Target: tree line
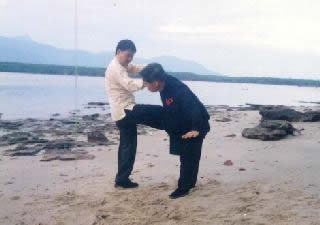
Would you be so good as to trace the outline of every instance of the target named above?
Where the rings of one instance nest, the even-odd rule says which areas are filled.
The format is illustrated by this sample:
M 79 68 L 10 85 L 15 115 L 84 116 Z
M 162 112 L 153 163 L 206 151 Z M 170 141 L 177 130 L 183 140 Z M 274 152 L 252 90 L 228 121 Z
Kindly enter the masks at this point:
M 188 81 L 205 81 L 209 82 L 230 83 L 248 83 L 259 84 L 282 85 L 286 85 L 306 87 L 320 87 L 320 81 L 316 80 L 304 79 L 289 79 L 285 78 L 263 77 L 237 77 L 217 75 L 200 75 L 192 73 L 184 72 L 170 72 L 168 73 L 176 77 L 181 80 Z M 28 73 L 38 74 L 61 75 L 74 75 L 76 71 L 74 66 L 51 65 L 39 64 L 31 64 L 8 62 L 0 62 L 0 72 L 5 72 Z M 95 76 L 99 77 L 104 76 L 105 68 L 99 67 L 89 67 L 79 66 L 77 69 L 77 74 L 81 76 Z

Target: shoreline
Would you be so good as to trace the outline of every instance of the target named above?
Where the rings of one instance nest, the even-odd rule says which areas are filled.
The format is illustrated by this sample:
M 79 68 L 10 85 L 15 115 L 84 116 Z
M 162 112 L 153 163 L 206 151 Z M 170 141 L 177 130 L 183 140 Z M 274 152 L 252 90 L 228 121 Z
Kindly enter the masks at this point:
M 70 119 L 73 115 L 77 115 L 78 117 L 83 116 L 95 114 L 107 115 L 109 122 L 111 117 L 110 110 L 108 102 L 89 102 L 90 105 L 82 104 L 83 110 L 73 110 L 69 112 L 65 113 L 61 113 L 53 112 L 46 116 L 40 117 L 39 116 L 33 117 L 29 116 L 27 117 L 23 117 L 7 118 L 5 113 L 0 112 L 0 121 L 9 121 L 7 122 L 13 121 L 36 120 L 64 119 Z M 310 108 L 317 108 L 320 106 L 320 102 L 312 101 L 299 101 L 299 103 L 304 104 L 309 104 L 307 105 L 276 105 L 278 104 L 270 105 L 263 105 L 247 103 L 243 105 L 233 105 L 235 106 L 218 104 L 216 105 L 204 105 L 208 110 L 215 111 L 224 111 L 222 110 L 231 111 L 244 111 L 257 110 L 257 106 L 282 106 L 289 107 L 295 109 L 302 110 Z
M 200 75 L 192 73 L 186 72 L 168 72 L 172 75 L 183 81 L 192 81 L 207 82 L 220 83 L 243 84 L 253 84 L 283 86 L 305 87 L 318 88 L 320 87 L 320 83 L 317 79 L 313 79 L 291 78 L 290 77 L 284 78 L 279 78 L 270 76 L 256 77 L 241 76 L 207 75 Z M 55 76 L 62 76 L 75 77 L 74 68 L 73 66 L 47 65 L 36 64 L 34 66 L 39 66 L 40 72 L 34 72 L 23 69 L 24 70 L 16 70 L 0 71 L 0 73 L 13 73 L 35 75 L 42 76 L 40 75 Z M 80 71 L 82 68 L 85 72 L 80 72 L 77 76 L 86 77 L 104 77 L 105 68 L 85 67 L 80 67 Z M 42 70 L 47 67 L 52 67 L 56 68 L 59 72 L 49 73 L 48 70 Z M 31 65 L 30 64 L 16 63 L 25 68 Z M 90 75 L 88 70 L 92 70 Z

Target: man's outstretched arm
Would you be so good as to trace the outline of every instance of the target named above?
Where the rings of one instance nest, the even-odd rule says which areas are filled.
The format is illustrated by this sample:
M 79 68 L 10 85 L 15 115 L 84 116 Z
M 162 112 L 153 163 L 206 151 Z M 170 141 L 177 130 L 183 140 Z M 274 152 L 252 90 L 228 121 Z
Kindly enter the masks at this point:
M 129 64 L 127 68 L 129 74 L 131 75 L 131 74 L 135 76 L 138 76 L 139 74 L 143 69 L 146 65 L 139 65 Z
M 133 92 L 141 90 L 144 88 L 144 84 L 142 79 L 138 79 L 130 78 L 127 74 L 121 73 L 117 74 L 114 75 L 116 76 L 113 76 L 119 84 L 127 90 L 131 92 Z

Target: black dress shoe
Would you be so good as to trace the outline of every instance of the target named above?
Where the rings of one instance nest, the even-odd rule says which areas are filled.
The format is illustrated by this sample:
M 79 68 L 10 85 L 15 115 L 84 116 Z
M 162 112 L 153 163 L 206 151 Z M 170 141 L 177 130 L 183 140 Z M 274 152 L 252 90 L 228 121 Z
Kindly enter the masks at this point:
M 177 189 L 169 195 L 169 198 L 173 199 L 177 199 L 178 198 L 183 197 L 189 194 L 189 190 L 185 190 Z
M 124 182 L 116 182 L 115 185 L 116 188 L 128 188 L 126 189 L 131 188 L 137 188 L 139 186 L 138 183 L 136 183 L 131 181 L 128 181 Z

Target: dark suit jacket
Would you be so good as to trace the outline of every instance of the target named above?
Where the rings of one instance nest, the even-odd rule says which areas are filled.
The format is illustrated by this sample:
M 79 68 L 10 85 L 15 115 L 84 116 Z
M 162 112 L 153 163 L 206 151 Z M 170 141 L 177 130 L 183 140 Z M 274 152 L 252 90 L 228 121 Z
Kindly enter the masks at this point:
M 183 150 L 184 146 L 188 141 L 182 139 L 181 136 L 186 133 L 192 130 L 197 130 L 200 134 L 200 138 L 205 138 L 206 134 L 210 131 L 210 127 L 209 122 L 210 117 L 206 109 L 194 93 L 182 82 L 172 76 L 168 75 L 165 81 L 165 85 L 164 90 L 160 92 L 161 98 L 165 112 L 164 120 L 165 128 L 170 137 L 170 153 L 173 154 L 179 155 L 182 150 Z

